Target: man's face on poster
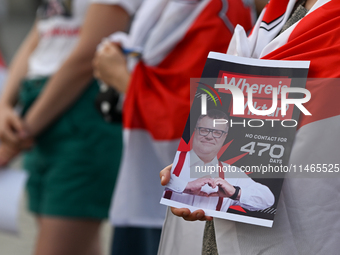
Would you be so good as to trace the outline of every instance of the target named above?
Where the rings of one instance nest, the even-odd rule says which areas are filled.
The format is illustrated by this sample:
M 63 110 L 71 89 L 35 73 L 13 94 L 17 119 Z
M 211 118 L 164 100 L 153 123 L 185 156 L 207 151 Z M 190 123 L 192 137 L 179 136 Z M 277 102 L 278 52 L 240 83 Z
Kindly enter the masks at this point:
M 228 129 L 227 124 L 218 124 L 214 126 L 214 119 L 206 116 L 197 122 L 193 142 L 193 149 L 197 156 L 203 160 L 204 158 L 208 158 L 212 160 L 217 154 L 221 148 L 224 142 L 227 135 Z

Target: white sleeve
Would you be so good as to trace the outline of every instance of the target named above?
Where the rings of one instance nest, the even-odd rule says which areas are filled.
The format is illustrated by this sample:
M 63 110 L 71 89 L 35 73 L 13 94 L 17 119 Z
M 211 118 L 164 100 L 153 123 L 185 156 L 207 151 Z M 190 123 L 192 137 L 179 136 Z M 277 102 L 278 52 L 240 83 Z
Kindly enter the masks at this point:
M 143 1 L 144 0 L 91 0 L 91 3 L 103 4 L 112 5 L 118 5 L 125 9 L 129 14 L 130 15 L 134 15 Z
M 239 205 L 246 209 L 251 210 L 249 211 L 261 210 L 265 209 L 273 205 L 275 201 L 274 195 L 273 194 L 267 186 L 263 185 L 252 180 L 252 179 L 248 177 L 246 178 L 240 178 L 237 183 L 236 185 L 240 187 L 241 188 L 241 192 L 240 201 L 235 201 L 234 204 Z
M 188 178 L 186 177 L 190 176 L 190 167 L 189 163 L 190 161 L 188 156 L 189 152 L 187 153 L 182 169 L 180 169 L 180 173 L 178 177 L 174 174 L 174 170 L 178 164 L 179 159 L 180 151 L 177 151 L 171 171 L 171 178 L 169 182 L 166 186 L 168 188 L 176 192 L 181 193 L 183 192 L 188 183 Z

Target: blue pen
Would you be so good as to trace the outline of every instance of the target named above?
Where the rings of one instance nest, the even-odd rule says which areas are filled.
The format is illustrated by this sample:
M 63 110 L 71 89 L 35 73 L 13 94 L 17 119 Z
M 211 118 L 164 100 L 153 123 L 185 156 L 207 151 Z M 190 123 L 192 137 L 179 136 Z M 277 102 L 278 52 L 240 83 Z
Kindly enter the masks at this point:
M 132 49 L 122 48 L 122 52 L 126 55 L 128 55 L 134 57 L 139 57 L 141 56 L 141 52 L 137 50 Z

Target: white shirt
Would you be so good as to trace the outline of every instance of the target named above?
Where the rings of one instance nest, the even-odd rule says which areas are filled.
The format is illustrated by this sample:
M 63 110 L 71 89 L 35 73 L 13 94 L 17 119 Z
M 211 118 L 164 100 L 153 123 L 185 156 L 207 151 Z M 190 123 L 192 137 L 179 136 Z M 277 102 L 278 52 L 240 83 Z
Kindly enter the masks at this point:
M 30 56 L 27 77 L 32 78 L 42 76 L 49 76 L 55 73 L 60 67 L 70 54 L 78 42 L 80 30 L 82 25 L 88 8 L 91 3 L 114 5 L 115 4 L 122 6 L 129 14 L 133 14 L 137 9 L 142 0 L 73 0 L 68 4 L 64 1 L 50 0 L 41 5 L 37 12 L 37 19 L 38 17 L 37 28 L 40 36 L 38 45 Z
M 204 167 L 213 166 L 218 166 L 219 162 L 216 156 L 211 162 L 206 164 L 198 157 L 194 151 L 190 151 L 190 158 L 187 153 L 182 169 L 179 176 L 175 175 L 173 170 L 178 162 L 180 152 L 177 151 L 172 171 L 171 169 L 171 179 L 167 187 L 174 191 L 170 199 L 173 200 L 200 208 L 210 209 L 215 210 L 219 199 L 218 197 L 209 197 L 197 196 L 183 193 L 186 186 L 190 181 L 197 179 L 190 177 L 190 170 L 193 171 L 196 166 Z M 228 177 L 229 173 L 228 172 L 224 173 L 225 179 L 227 182 L 234 186 L 239 186 L 241 189 L 240 201 L 227 198 L 223 199 L 221 210 L 226 212 L 231 205 L 238 205 L 251 211 L 266 209 L 274 204 L 275 200 L 273 195 L 269 188 L 261 184 L 254 181 L 243 172 L 237 168 L 237 178 L 232 178 Z M 210 177 L 214 178 L 218 177 L 218 172 L 211 173 L 213 174 L 207 173 Z M 225 167 L 229 167 L 229 165 L 223 162 L 220 163 Z M 209 189 L 207 184 L 204 189 Z

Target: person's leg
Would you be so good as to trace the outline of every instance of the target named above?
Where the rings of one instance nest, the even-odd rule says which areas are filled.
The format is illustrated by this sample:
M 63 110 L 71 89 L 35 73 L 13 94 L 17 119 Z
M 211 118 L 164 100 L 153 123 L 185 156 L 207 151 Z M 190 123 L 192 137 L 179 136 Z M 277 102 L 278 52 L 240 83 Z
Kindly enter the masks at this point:
M 160 239 L 161 229 L 159 228 L 153 228 L 131 227 L 115 227 L 114 230 L 112 245 L 111 250 L 111 255 L 136 255 L 134 254 L 143 255 L 157 255 L 158 247 Z
M 38 216 L 39 231 L 37 239 L 35 255 L 96 255 L 100 254 L 99 228 L 101 220 L 107 218 L 113 190 L 121 155 L 121 124 L 107 124 L 89 102 L 93 102 L 99 87 L 94 83 L 73 106 L 50 127 L 43 132 L 37 139 L 36 147 L 27 153 L 25 160 L 25 167 L 31 174 L 27 185 L 29 196 L 29 209 Z
M 38 217 L 39 226 L 39 230 L 36 248 L 35 255 L 100 255 L 101 253 L 99 238 L 100 221 L 90 220 L 81 220 L 61 218 L 45 217 Z

